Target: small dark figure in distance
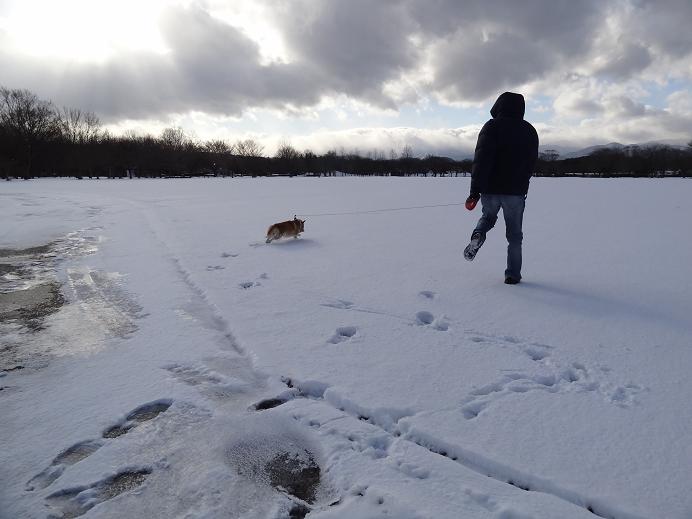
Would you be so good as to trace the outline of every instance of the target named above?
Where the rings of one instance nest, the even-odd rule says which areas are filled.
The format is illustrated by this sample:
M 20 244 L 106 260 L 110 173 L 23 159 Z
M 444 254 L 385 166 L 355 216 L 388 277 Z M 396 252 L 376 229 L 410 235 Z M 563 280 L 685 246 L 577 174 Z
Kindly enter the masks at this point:
M 292 236 L 296 239 L 302 231 L 303 233 L 305 220 L 299 220 L 294 214 L 294 219 L 292 220 L 276 223 L 270 226 L 267 231 L 267 236 L 266 243 L 271 243 L 271 241 L 287 236 Z
M 505 284 L 517 284 L 521 281 L 522 253 L 522 222 L 529 182 L 538 156 L 538 136 L 534 127 L 524 119 L 525 101 L 521 94 L 506 92 L 501 94 L 490 111 L 492 119 L 486 122 L 479 133 L 473 162 L 470 195 L 466 202 L 467 209 L 472 210 L 480 198 L 482 206 L 482 215 L 472 234 L 470 242 L 464 250 L 464 258 L 471 262 L 485 241 L 487 232 L 495 226 L 500 208 L 502 209 L 505 222 L 508 245 Z

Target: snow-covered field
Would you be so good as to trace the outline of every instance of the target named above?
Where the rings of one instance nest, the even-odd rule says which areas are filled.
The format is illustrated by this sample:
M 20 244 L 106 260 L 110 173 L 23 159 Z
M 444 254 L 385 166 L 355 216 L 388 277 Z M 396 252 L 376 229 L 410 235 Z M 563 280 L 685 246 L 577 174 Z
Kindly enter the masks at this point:
M 641 180 L 533 179 L 525 216 L 523 284 L 503 285 L 506 242 L 501 218 L 473 264 L 460 254 L 481 211 L 467 212 L 462 205 L 381 212 L 367 211 L 464 202 L 469 178 L 335 178 L 249 179 L 12 181 L 0 183 L 0 263 L 15 264 L 0 271 L 0 292 L 59 283 L 63 302 L 41 319 L 0 321 L 0 489 L 0 517 L 255 518 L 313 518 L 479 519 L 634 518 L 689 519 L 692 515 L 692 242 L 692 182 L 685 180 Z M 319 467 L 319 486 L 302 495 L 271 471 L 285 459 L 298 460 L 288 467 Z M 304 236 L 264 245 L 266 226 L 297 214 L 361 213 L 307 217 Z M 17 250 L 48 244 L 47 248 L 22 253 Z

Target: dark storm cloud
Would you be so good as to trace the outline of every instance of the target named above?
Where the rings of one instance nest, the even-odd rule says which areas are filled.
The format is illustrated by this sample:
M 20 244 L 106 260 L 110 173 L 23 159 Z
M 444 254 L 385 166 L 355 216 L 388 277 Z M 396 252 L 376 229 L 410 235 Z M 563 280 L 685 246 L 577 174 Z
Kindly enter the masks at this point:
M 535 78 L 550 69 L 551 63 L 549 58 L 538 43 L 527 40 L 513 34 L 501 34 L 490 36 L 487 41 L 482 41 L 482 35 L 477 33 L 464 33 L 436 47 L 433 61 L 436 71 L 434 85 L 448 100 L 482 100 Z
M 442 92 L 447 99 L 454 101 L 483 100 L 492 97 L 496 93 L 540 78 L 588 51 L 595 35 L 601 28 L 603 21 L 603 1 L 564 1 L 546 2 L 538 0 L 519 2 L 509 0 L 492 2 L 480 1 L 457 2 L 452 0 L 434 0 L 427 5 L 412 1 L 411 8 L 420 21 L 422 30 L 432 36 L 436 35 L 441 39 L 433 48 L 432 57 L 435 73 L 434 88 Z M 446 13 L 442 17 L 435 13 Z
M 591 43 L 589 36 L 598 29 L 602 21 L 605 2 L 598 0 L 555 0 L 548 2 L 544 0 L 497 0 L 493 1 L 477 0 L 430 0 L 426 1 L 410 0 L 408 3 L 410 11 L 419 22 L 421 27 L 427 34 L 445 37 L 450 34 L 475 28 L 486 28 L 494 32 L 511 33 L 533 41 L 551 44 L 545 51 L 557 49 L 566 54 L 577 54 L 583 52 Z
M 195 110 L 215 114 L 237 115 L 253 107 L 296 108 L 313 106 L 325 96 L 343 95 L 381 107 L 396 108 L 399 100 L 389 95 L 386 86 L 406 74 L 417 83 L 417 92 L 457 103 L 493 99 L 498 92 L 557 77 L 567 77 L 575 69 L 586 70 L 597 79 L 616 80 L 632 78 L 661 61 L 686 58 L 692 52 L 692 33 L 686 25 L 692 17 L 692 3 L 687 0 L 647 1 L 545 0 L 465 0 L 266 0 L 263 5 L 280 32 L 289 55 L 289 62 L 262 63 L 259 45 L 241 31 L 214 16 L 204 6 L 169 8 L 161 18 L 159 30 L 170 51 L 163 55 L 142 52 L 117 55 L 103 64 L 80 64 L 34 59 L 11 54 L 0 30 L 0 85 L 30 89 L 61 104 L 97 111 L 105 119 L 158 117 Z
M 644 69 L 651 63 L 653 58 L 649 49 L 639 43 L 627 42 L 609 53 L 606 63 L 599 68 L 598 72 L 604 76 L 616 79 L 626 79 L 636 74 Z
M 692 3 L 688 0 L 639 0 L 628 21 L 628 26 L 622 30 L 646 41 L 650 46 L 659 50 L 663 53 L 675 57 L 689 56 L 692 51 L 692 30 L 690 30 L 690 22 L 692 18 Z
M 612 116 L 624 118 L 644 116 L 646 113 L 646 109 L 645 105 L 636 102 L 625 96 L 618 96 L 609 100 L 608 103 L 609 112 Z
M 178 81 L 179 91 L 184 93 L 186 102 L 196 109 L 217 113 L 238 113 L 250 106 L 280 106 L 285 103 L 294 103 L 298 105 L 309 105 L 319 101 L 319 83 L 308 68 L 301 63 L 288 64 L 274 63 L 264 66 L 260 64 L 260 52 L 257 44 L 239 31 L 198 8 L 188 9 L 179 8 L 167 12 L 162 22 L 162 32 L 171 49 L 172 68 Z
M 409 37 L 417 26 L 403 3 L 395 0 L 383 0 L 375 2 L 368 0 L 326 0 L 318 2 L 311 0 L 300 0 L 296 2 L 282 2 L 280 9 L 280 25 L 288 46 L 300 59 L 320 71 L 322 82 L 330 89 L 367 100 L 379 105 L 394 107 L 382 92 L 383 83 L 391 79 L 395 79 L 404 71 L 416 65 L 418 58 L 417 51 Z

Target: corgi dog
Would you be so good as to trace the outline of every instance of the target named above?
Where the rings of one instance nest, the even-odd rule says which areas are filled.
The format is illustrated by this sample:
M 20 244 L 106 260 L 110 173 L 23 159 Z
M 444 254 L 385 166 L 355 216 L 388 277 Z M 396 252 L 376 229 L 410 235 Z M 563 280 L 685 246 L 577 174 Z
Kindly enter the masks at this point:
M 294 214 L 294 219 L 292 220 L 276 223 L 270 226 L 267 231 L 267 236 L 266 243 L 271 243 L 271 241 L 284 237 L 292 236 L 296 239 L 302 231 L 303 233 L 305 220 L 300 220 Z

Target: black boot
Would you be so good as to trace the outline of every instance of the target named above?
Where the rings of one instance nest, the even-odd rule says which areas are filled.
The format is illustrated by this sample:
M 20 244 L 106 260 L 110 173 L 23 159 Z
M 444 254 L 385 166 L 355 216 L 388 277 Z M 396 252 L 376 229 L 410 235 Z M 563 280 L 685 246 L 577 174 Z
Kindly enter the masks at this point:
M 472 261 L 483 244 L 485 240 L 485 234 L 475 231 L 474 231 L 471 237 L 470 243 L 466 247 L 464 251 L 464 258 L 469 261 Z
M 521 281 L 520 280 L 511 276 L 506 276 L 505 280 L 505 284 L 508 284 L 512 285 L 517 284 Z

